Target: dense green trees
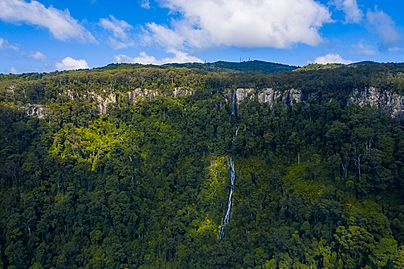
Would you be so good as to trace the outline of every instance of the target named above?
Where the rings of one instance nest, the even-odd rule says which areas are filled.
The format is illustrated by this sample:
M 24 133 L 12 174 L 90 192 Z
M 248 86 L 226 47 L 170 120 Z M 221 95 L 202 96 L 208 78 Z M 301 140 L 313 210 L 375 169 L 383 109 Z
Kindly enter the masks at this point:
M 304 71 L 269 76 L 258 74 L 211 73 L 192 69 L 164 67 L 120 66 L 97 70 L 14 76 L 1 76 L 0 81 L 0 226 L 0 268 L 399 268 L 403 267 L 404 221 L 403 216 L 404 138 L 403 123 L 374 108 L 346 104 L 343 97 L 355 88 L 378 83 L 399 92 L 402 88 L 402 65 L 359 65 L 326 70 Z M 273 107 L 251 100 L 238 105 L 237 125 L 239 130 L 232 149 L 230 145 L 233 136 L 231 110 L 227 97 L 230 88 L 240 85 L 287 88 L 298 87 L 320 98 L 288 107 L 280 104 Z M 138 87 L 147 87 L 160 91 L 161 95 L 132 104 L 123 99 L 109 107 L 105 116 L 97 113 L 95 100 L 83 96 L 89 92 L 125 92 Z M 237 178 L 231 220 L 223 240 L 219 240 L 218 235 L 227 200 L 229 154 L 234 155 Z M 21 108 L 28 103 L 46 104 L 47 110 L 45 118 L 27 117 Z M 176 86 L 193 90 L 193 95 L 176 97 L 170 94 Z M 73 99 L 68 95 L 68 91 L 77 93 Z

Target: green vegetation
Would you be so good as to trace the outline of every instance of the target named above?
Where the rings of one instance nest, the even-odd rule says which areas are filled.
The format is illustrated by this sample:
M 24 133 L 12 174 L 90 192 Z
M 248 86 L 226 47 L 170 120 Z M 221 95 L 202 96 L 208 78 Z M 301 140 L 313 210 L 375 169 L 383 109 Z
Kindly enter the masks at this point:
M 310 64 L 305 66 L 304 66 L 294 70 L 294 71 L 298 72 L 303 71 L 312 71 L 324 69 L 333 69 L 345 66 L 342 64 Z
M 278 73 L 292 71 L 298 67 L 274 63 L 259 61 L 255 60 L 253 61 L 243 61 L 239 63 L 234 62 L 230 62 L 218 61 L 219 62 L 200 64 L 196 63 L 174 64 L 167 64 L 164 66 L 174 67 L 178 67 L 195 68 L 204 70 L 209 71 L 215 71 L 244 72 L 254 72 L 271 74 L 272 73 Z
M 400 118 L 393 119 L 380 108 L 363 107 L 345 102 L 354 90 L 373 86 L 403 95 L 404 87 L 404 64 L 359 64 L 330 69 L 274 74 L 214 72 L 196 68 L 119 65 L 94 70 L 0 76 L 0 245 L 0 268 L 402 268 L 404 257 L 404 128 Z M 232 118 L 229 94 L 234 87 L 274 88 L 281 91 L 293 88 L 302 90 L 303 102 L 291 106 L 262 104 L 254 100 L 246 100 L 237 107 L 237 119 Z M 229 182 L 229 155 L 235 159 L 236 181 L 231 218 L 223 240 L 219 240 L 219 231 L 227 201 Z M 40 104 L 46 106 L 45 117 L 27 116 L 25 110 L 28 104 Z M 153 90 L 153 97 L 141 98 L 134 103 L 127 94 L 137 88 Z M 105 115 L 99 113 L 99 98 L 104 99 L 116 93 L 116 103 L 108 103 Z M 240 129 L 232 147 L 234 120 Z M 175 96 L 173 92 L 180 89 L 191 93 Z M 309 94 L 315 98 L 303 99 Z

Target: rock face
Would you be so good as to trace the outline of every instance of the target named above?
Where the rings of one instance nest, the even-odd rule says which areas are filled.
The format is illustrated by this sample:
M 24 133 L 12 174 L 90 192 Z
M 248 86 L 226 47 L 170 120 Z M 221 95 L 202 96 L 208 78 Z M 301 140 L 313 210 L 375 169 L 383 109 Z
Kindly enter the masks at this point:
M 292 89 L 284 91 L 276 90 L 269 88 L 264 89 L 260 90 L 257 90 L 253 88 L 238 88 L 236 91 L 236 97 L 238 105 L 247 100 L 252 100 L 257 98 L 258 102 L 267 104 L 271 107 L 278 103 L 282 103 L 288 106 L 298 103 L 302 101 L 302 94 L 300 90 Z
M 286 105 L 290 106 L 294 104 L 299 103 L 302 101 L 302 94 L 300 90 L 292 89 L 285 91 L 280 91 L 270 88 L 262 90 L 258 94 L 258 101 L 261 103 L 266 103 L 270 105 L 270 107 L 272 107 L 277 103 L 281 102 Z
M 146 89 L 136 88 L 135 90 L 128 92 L 127 91 L 127 96 L 131 104 L 136 104 L 136 102 L 143 100 L 147 100 L 145 99 L 151 100 L 161 95 L 157 90 Z
M 393 117 L 404 117 L 404 98 L 398 94 L 389 91 L 378 89 L 374 87 L 370 87 L 362 91 L 355 89 L 351 96 L 349 98 L 348 103 L 352 103 L 357 104 L 362 107 L 369 106 L 385 110 L 389 114 Z
M 256 89 L 252 88 L 239 88 L 237 89 L 236 90 L 236 98 L 237 104 L 239 104 L 245 101 L 247 98 L 254 99 L 256 95 Z
M 362 107 L 369 106 L 383 110 L 393 117 L 404 117 L 404 99 L 402 95 L 386 90 L 378 89 L 374 87 L 370 87 L 362 90 L 355 89 L 350 96 L 346 96 L 346 104 L 356 104 Z M 314 96 L 313 95 L 305 96 L 304 101 L 302 91 L 297 89 L 293 89 L 282 91 L 271 88 L 267 88 L 260 90 L 252 88 L 239 88 L 236 90 L 237 104 L 239 105 L 247 100 L 252 100 L 256 98 L 259 103 L 268 104 L 271 108 L 278 103 L 282 103 L 288 107 L 301 102 L 313 100 Z M 231 96 L 227 95 L 228 100 L 231 100 Z
M 184 88 L 175 88 L 173 92 L 174 97 L 183 96 L 189 96 L 194 94 L 194 92 L 192 90 Z
M 177 97 L 194 95 L 194 91 L 186 88 L 176 88 L 172 91 L 161 92 L 155 89 L 145 89 L 137 88 L 126 93 L 118 92 L 114 92 L 110 89 L 104 90 L 101 94 L 93 92 L 86 92 L 81 94 L 76 91 L 69 90 L 64 94 L 72 100 L 79 99 L 91 100 L 95 102 L 97 110 L 100 114 L 106 114 L 109 105 L 115 104 L 120 100 L 127 100 L 130 104 L 134 105 L 138 102 L 144 100 L 151 100 L 159 96 L 172 96 Z M 402 95 L 386 90 L 378 89 L 374 87 L 370 87 L 362 90 L 357 89 L 353 90 L 351 95 L 346 97 L 346 104 L 356 104 L 362 107 L 369 106 L 383 110 L 393 117 L 404 118 L 404 99 Z M 237 105 L 239 105 L 248 100 L 256 100 L 260 103 L 269 105 L 271 108 L 276 104 L 281 103 L 287 106 L 291 106 L 298 103 L 311 100 L 315 97 L 309 95 L 304 98 L 301 90 L 295 89 L 286 90 L 282 91 L 269 88 L 258 90 L 254 88 L 237 88 L 235 92 Z M 45 106 L 36 104 L 29 104 L 23 108 L 28 116 L 36 116 L 42 119 L 45 115 Z M 232 96 L 228 92 L 226 100 L 231 100 Z
M 117 98 L 116 94 L 112 93 L 110 93 L 104 97 L 100 95 L 94 94 L 93 97 L 97 103 L 97 111 L 101 114 L 106 114 L 107 112 L 107 108 L 109 104 L 114 104 L 117 102 Z
M 36 116 L 39 118 L 44 118 L 45 114 L 45 106 L 37 104 L 29 104 L 23 108 L 27 116 L 32 117 Z
M 109 105 L 115 104 L 121 100 L 127 100 L 130 104 L 135 105 L 138 101 L 151 100 L 159 96 L 172 96 L 176 97 L 193 95 L 195 93 L 191 90 L 186 88 L 176 88 L 172 91 L 167 91 L 163 93 L 158 90 L 154 89 L 140 88 L 135 89 L 125 93 L 113 91 L 112 89 L 103 90 L 102 93 L 97 93 L 92 91 L 88 92 L 80 93 L 76 91 L 72 90 L 68 90 L 64 93 L 69 99 L 73 100 L 80 99 L 89 100 L 93 101 L 96 105 L 97 111 L 101 114 L 106 114 Z
M 159 96 L 167 96 L 167 93 L 161 93 L 157 90 L 145 89 L 138 88 L 134 90 L 126 93 L 128 99 L 131 104 L 135 104 L 139 101 L 146 100 L 151 100 Z M 174 97 L 187 96 L 193 95 L 194 93 L 192 90 L 184 88 L 175 88 L 172 94 Z M 168 92 L 168 96 L 172 95 Z

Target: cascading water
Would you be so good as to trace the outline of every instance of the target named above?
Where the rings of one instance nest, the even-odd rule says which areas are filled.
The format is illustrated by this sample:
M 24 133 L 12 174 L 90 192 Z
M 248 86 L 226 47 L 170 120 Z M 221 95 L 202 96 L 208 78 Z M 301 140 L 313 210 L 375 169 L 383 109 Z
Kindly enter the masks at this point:
M 233 90 L 232 95 L 232 114 L 230 114 L 234 117 L 236 117 L 236 90 Z
M 233 194 L 235 185 L 235 180 L 236 178 L 234 161 L 232 156 L 230 156 L 230 188 L 229 192 L 228 201 L 224 218 L 223 219 L 223 223 L 220 230 L 220 240 L 223 239 L 224 235 L 224 229 L 227 224 L 229 224 L 230 220 L 230 215 L 231 211 Z M 236 110 L 236 92 L 237 91 L 233 90 L 232 95 L 232 117 L 236 118 L 237 117 Z M 232 140 L 231 150 L 234 146 L 235 137 L 237 136 L 239 128 L 235 126 L 232 127 L 236 130 L 235 131 Z

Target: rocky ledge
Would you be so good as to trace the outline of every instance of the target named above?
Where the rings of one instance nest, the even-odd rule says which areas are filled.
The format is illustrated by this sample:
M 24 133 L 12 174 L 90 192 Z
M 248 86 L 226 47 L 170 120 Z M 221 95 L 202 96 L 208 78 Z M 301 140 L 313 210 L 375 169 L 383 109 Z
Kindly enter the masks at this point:
M 362 107 L 369 106 L 384 110 L 387 113 L 393 117 L 404 117 L 404 97 L 398 93 L 373 87 L 362 89 L 354 89 L 351 94 L 347 96 L 345 103 L 350 104 L 356 104 Z M 237 88 L 236 91 L 237 104 L 239 105 L 248 100 L 256 100 L 261 103 L 269 105 L 272 108 L 275 104 L 282 103 L 287 106 L 291 106 L 298 103 L 310 101 L 314 99 L 314 96 L 309 95 L 303 96 L 302 90 L 292 89 L 282 91 L 271 88 L 260 89 L 250 88 Z M 226 98 L 231 101 L 231 96 L 229 93 Z

